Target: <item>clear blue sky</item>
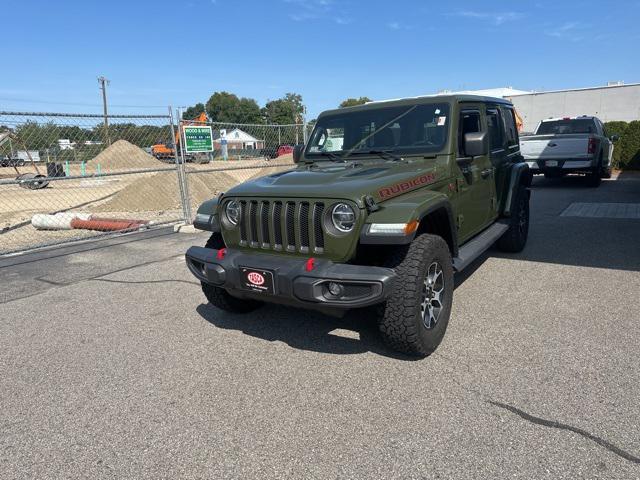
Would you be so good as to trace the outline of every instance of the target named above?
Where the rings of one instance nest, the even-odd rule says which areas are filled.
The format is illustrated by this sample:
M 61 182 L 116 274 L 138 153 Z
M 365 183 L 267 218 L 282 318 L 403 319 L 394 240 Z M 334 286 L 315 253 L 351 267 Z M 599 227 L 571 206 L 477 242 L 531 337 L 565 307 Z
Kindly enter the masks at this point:
M 640 0 L 437 1 L 427 0 L 113 0 L 0 0 L 3 13 L 0 110 L 91 112 L 101 109 L 96 76 L 104 75 L 111 80 L 108 97 L 114 113 L 163 112 L 162 105 L 183 106 L 206 100 L 213 91 L 224 90 L 256 99 L 260 104 L 291 91 L 302 94 L 311 117 L 349 97 L 366 95 L 376 100 L 432 93 L 442 89 L 505 87 L 540 90 L 601 85 L 614 79 L 640 83 L 640 56 L 636 47 L 640 42 Z

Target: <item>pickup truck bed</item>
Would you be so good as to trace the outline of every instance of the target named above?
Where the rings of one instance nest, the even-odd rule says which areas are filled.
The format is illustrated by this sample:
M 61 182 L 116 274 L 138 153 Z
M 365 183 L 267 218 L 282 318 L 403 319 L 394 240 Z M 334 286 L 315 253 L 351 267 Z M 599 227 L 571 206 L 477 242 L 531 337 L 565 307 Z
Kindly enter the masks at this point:
M 595 136 L 588 134 L 565 134 L 561 135 L 538 135 L 521 137 L 521 153 L 531 169 L 535 171 L 551 167 L 565 169 L 590 168 L 594 161 L 595 153 L 589 153 L 589 141 L 596 141 Z
M 595 117 L 579 117 L 543 120 L 539 125 L 534 135 L 520 137 L 521 154 L 533 173 L 543 173 L 547 176 L 561 176 L 568 173 L 581 173 L 600 178 L 610 175 L 610 161 L 613 148 L 610 140 L 606 135 L 602 122 Z

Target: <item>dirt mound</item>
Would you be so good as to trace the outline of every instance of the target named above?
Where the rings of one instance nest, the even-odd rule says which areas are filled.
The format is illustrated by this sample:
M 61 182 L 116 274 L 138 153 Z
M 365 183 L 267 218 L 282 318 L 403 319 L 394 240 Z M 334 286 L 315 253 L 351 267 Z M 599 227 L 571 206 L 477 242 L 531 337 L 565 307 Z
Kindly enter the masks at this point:
M 180 195 L 175 172 L 167 172 L 146 176 L 131 183 L 110 199 L 92 210 L 98 212 L 133 212 L 167 210 L 176 210 L 181 208 Z M 223 172 L 188 174 L 189 184 L 189 191 L 193 209 L 197 208 L 199 204 L 236 185 L 238 181 Z
M 160 162 L 140 148 L 125 140 L 118 140 L 87 163 L 94 165 L 100 164 L 101 170 L 107 172 L 117 170 L 137 169 L 152 168 L 161 166 Z

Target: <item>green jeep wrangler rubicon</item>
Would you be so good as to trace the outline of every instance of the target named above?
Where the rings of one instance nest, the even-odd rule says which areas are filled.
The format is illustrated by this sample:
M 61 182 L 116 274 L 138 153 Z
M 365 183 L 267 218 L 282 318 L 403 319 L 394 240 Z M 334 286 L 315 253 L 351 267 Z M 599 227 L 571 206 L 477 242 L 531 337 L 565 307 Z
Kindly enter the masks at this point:
M 435 350 L 445 334 L 451 310 L 454 287 L 454 271 L 460 271 L 494 243 L 503 251 L 518 252 L 524 248 L 528 233 L 531 174 L 521 158 L 513 106 L 502 99 L 463 95 L 423 97 L 374 103 L 321 113 L 306 145 L 294 149 L 296 168 L 243 183 L 200 206 L 194 223 L 197 228 L 213 232 L 205 247 L 191 247 L 186 254 L 187 265 L 200 282 L 210 304 L 230 312 L 250 312 L 267 301 L 339 314 L 354 308 L 373 307 L 384 340 L 393 348 L 411 355 L 426 356 Z

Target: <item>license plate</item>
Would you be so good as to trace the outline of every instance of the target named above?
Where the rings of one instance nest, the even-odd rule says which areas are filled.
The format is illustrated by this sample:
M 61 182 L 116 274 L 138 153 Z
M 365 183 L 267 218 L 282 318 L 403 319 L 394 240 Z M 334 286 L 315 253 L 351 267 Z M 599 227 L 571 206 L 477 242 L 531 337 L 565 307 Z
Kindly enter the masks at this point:
M 546 166 L 551 167 L 557 167 L 558 165 L 558 161 L 553 161 L 554 160 L 550 161 L 546 161 Z
M 274 279 L 273 272 L 269 270 L 257 269 L 246 267 L 240 267 L 241 284 L 242 288 L 248 290 L 259 293 L 274 294 L 275 289 L 274 286 Z

